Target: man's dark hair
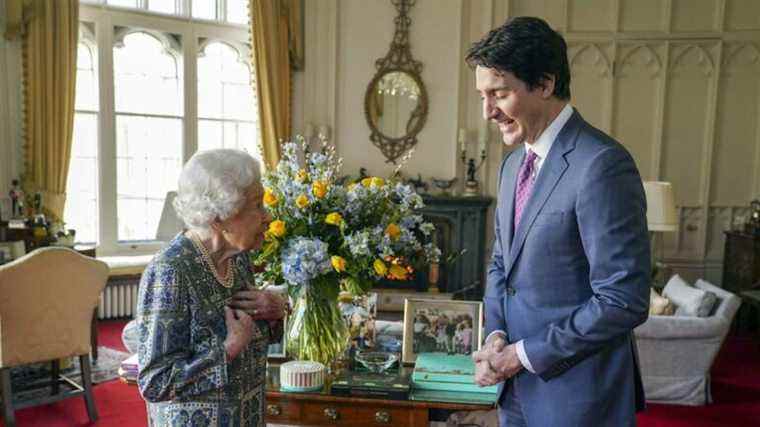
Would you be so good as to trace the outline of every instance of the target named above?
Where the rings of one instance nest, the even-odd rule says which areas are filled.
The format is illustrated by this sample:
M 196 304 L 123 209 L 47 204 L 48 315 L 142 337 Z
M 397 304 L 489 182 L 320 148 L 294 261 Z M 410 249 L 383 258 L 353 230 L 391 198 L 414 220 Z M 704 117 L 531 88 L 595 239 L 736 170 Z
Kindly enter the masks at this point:
M 483 38 L 471 46 L 466 55 L 466 61 L 471 67 L 482 66 L 504 72 L 510 72 L 525 83 L 531 90 L 541 85 L 541 80 L 551 74 L 555 79 L 554 96 L 563 100 L 570 100 L 570 75 L 567 57 L 567 45 L 562 36 L 551 28 L 544 20 L 534 17 L 516 17 L 508 20 L 501 26 L 492 30 Z

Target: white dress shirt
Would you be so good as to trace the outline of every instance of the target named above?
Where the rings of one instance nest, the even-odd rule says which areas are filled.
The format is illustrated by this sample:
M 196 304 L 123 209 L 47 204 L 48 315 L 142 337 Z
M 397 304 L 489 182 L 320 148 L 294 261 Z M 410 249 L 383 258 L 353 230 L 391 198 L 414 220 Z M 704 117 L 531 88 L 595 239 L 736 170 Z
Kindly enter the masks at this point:
M 532 180 L 535 181 L 552 146 L 558 135 L 573 113 L 573 108 L 568 102 L 557 116 L 541 134 L 535 143 L 531 144 L 525 143 L 526 157 L 529 151 L 533 151 L 536 155 L 534 162 Z M 516 343 L 516 351 L 522 365 L 531 373 L 535 373 L 524 349 L 524 342 L 521 340 Z M 487 343 L 494 335 L 500 335 L 506 342 L 506 332 L 502 330 L 495 330 L 486 339 Z

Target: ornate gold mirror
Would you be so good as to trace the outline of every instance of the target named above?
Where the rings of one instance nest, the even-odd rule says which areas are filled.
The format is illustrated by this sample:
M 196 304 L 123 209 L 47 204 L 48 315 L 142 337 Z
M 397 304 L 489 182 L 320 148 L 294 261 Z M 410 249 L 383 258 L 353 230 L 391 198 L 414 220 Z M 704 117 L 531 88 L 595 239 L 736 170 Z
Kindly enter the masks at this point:
M 426 121 L 428 106 L 427 93 L 420 77 L 422 64 L 412 58 L 409 45 L 408 33 L 411 22 L 408 13 L 416 0 L 390 0 L 399 13 L 394 21 L 396 26 L 393 40 L 386 56 L 377 60 L 375 65 L 378 70 L 370 83 L 365 94 L 365 116 L 371 131 L 370 139 L 381 151 L 389 163 L 395 163 L 398 158 L 417 143 L 417 136 Z

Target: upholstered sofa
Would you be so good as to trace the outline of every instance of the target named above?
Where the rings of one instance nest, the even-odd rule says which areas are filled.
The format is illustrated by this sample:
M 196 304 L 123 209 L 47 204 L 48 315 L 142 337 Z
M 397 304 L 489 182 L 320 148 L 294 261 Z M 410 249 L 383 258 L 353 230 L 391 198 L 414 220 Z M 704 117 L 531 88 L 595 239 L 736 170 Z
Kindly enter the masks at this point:
M 710 316 L 706 317 L 667 316 L 651 315 L 647 321 L 634 330 L 638 346 L 641 371 L 646 397 L 649 402 L 690 405 L 703 405 L 712 402 L 710 387 L 710 368 L 726 336 L 741 301 L 737 295 L 698 279 L 695 287 L 715 293 L 717 300 Z

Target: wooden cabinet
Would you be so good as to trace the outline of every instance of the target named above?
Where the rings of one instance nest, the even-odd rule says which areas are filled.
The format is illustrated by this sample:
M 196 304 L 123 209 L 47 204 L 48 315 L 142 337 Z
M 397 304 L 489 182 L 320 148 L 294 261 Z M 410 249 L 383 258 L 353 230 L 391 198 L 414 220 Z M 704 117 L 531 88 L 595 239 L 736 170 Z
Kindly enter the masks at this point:
M 760 236 L 755 236 L 751 234 L 735 231 L 727 231 L 726 234 L 723 270 L 722 287 L 727 290 L 736 293 L 757 287 L 760 287 Z
M 489 410 L 492 405 L 483 405 L 417 401 L 357 398 L 331 395 L 324 393 L 286 393 L 269 390 L 266 396 L 266 422 L 288 424 L 316 426 L 397 427 L 427 427 L 429 423 L 429 411 L 437 409 L 454 411 L 463 410 Z
M 743 291 L 760 288 L 760 236 L 736 231 L 727 231 L 726 236 L 722 284 L 723 288 L 738 295 Z M 754 331 L 760 329 L 757 319 L 757 309 L 747 304 L 742 304 L 736 317 L 736 329 L 743 331 Z

